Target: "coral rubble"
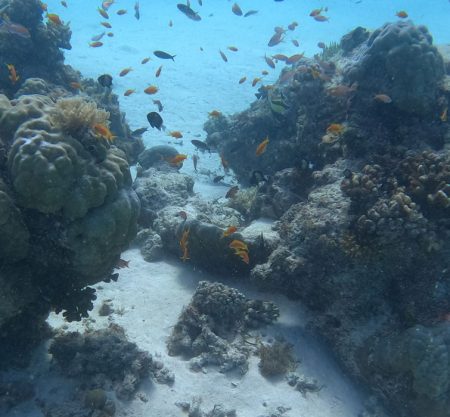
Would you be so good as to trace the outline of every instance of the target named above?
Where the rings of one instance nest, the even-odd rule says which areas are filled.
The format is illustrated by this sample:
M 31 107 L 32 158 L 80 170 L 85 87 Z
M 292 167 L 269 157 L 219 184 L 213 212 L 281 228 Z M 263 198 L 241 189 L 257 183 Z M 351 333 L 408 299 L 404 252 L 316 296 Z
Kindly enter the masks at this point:
M 217 365 L 222 373 L 237 368 L 244 374 L 248 368 L 247 360 L 252 346 L 245 343 L 245 332 L 274 322 L 279 316 L 278 308 L 271 302 L 265 302 L 258 300 L 249 300 L 237 290 L 218 283 L 209 283 L 203 280 L 199 284 L 190 304 L 184 308 L 167 343 L 170 355 L 186 355 L 191 358 L 191 369 L 199 370 L 208 365 Z

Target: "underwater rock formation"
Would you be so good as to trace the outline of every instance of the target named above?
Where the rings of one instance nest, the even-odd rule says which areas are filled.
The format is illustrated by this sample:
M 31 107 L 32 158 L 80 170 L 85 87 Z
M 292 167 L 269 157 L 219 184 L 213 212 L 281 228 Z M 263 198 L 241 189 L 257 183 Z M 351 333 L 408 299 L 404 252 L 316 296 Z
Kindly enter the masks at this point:
M 69 85 L 73 71 L 70 66 L 64 65 L 64 55 L 60 48 L 65 49 L 71 49 L 70 41 L 71 33 L 69 25 L 65 24 L 56 24 L 50 21 L 43 22 L 43 14 L 42 3 L 38 0 L 0 0 L 0 7 L 1 13 L 15 23 L 21 25 L 29 32 L 29 36 L 19 36 L 9 33 L 0 33 L 0 55 L 5 63 L 13 64 L 19 76 L 18 82 L 12 83 L 8 78 L 8 73 L 4 71 L 0 74 L 0 93 L 5 94 L 11 97 L 21 86 L 26 79 L 36 77 L 41 78 L 56 84 Z
M 64 309 L 67 320 L 79 320 L 91 309 L 95 291 L 85 286 L 109 278 L 120 255 L 136 234 L 140 203 L 131 186 L 131 176 L 125 154 L 103 138 L 95 135 L 92 129 L 93 123 L 106 123 L 109 113 L 97 108 L 95 103 L 79 97 L 62 99 L 55 103 L 46 96 L 26 95 L 10 101 L 4 96 L 0 96 L 0 127 L 4 155 L 8 156 L 0 164 L 0 221 L 1 241 L 0 258 L 4 268 L 1 279 L 9 284 L 0 288 L 1 299 L 9 292 L 28 288 L 19 298 L 27 301 L 25 306 L 14 297 L 16 302 L 0 320 L 0 325 L 14 322 L 19 333 L 24 329 L 16 323 L 20 316 L 28 320 L 30 315 L 42 321 L 51 308 L 58 312 Z M 23 272 L 21 279 L 14 282 L 15 270 Z M 7 335 L 13 340 L 13 332 Z
M 426 28 L 403 21 L 386 25 L 371 33 L 359 27 L 343 38 L 340 44 L 330 45 L 315 59 L 302 58 L 294 67 L 283 70 L 274 86 L 262 86 L 258 93 L 258 100 L 242 113 L 210 120 L 205 125 L 208 145 L 219 152 L 243 184 L 249 184 L 254 172 L 260 173 L 250 217 L 266 214 L 279 219 L 276 225 L 280 240 L 266 259 L 251 265 L 250 278 L 262 288 L 276 290 L 303 301 L 315 314 L 309 325 L 324 336 L 350 373 L 369 384 L 402 417 L 448 417 L 447 365 L 434 366 L 446 357 L 446 335 L 442 321 L 446 320 L 450 305 L 447 294 L 450 288 L 450 246 L 449 129 L 445 113 L 450 101 L 450 90 L 444 62 Z M 270 139 L 264 154 L 256 155 L 256 146 L 266 137 Z M 383 346 L 388 334 L 388 345 Z
M 250 330 L 258 328 L 276 321 L 280 313 L 274 303 L 248 299 L 237 290 L 219 283 L 209 283 L 201 280 L 189 305 L 184 308 L 167 343 L 169 355 L 188 355 L 191 359 L 191 369 L 199 370 L 208 365 L 218 365 L 221 372 L 225 372 L 237 368 L 243 373 L 247 372 L 248 366 L 247 359 L 251 351 L 251 345 L 246 344 L 244 334 Z
M 125 335 L 124 329 L 117 325 L 110 325 L 108 329 L 99 330 L 83 335 L 77 332 L 68 333 L 57 336 L 52 343 L 49 350 L 57 364 L 66 375 L 79 379 L 80 384 L 91 389 L 102 388 L 106 390 L 113 388 L 118 398 L 126 400 L 132 399 L 142 380 L 150 376 L 159 383 L 172 384 L 174 380 L 174 376 L 160 361 L 153 359 L 149 353 L 139 350 L 135 344 L 128 341 Z
M 424 117 L 437 112 L 437 104 L 439 84 L 444 75 L 444 65 L 443 60 L 436 47 L 432 45 L 432 38 L 425 26 L 416 26 L 409 22 L 388 23 L 373 32 L 359 53 L 361 57 L 356 64 L 347 70 L 346 76 L 351 83 L 357 81 L 366 92 L 375 95 L 381 93 L 386 94 L 391 98 L 395 108 L 407 113 Z

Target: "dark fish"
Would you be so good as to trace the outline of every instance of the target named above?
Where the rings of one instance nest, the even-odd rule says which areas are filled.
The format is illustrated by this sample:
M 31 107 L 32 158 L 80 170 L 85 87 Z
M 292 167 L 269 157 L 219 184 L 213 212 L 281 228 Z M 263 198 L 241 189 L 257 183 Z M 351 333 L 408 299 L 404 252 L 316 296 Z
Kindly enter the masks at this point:
M 134 15 L 137 20 L 141 19 L 140 18 L 140 8 L 138 0 L 135 4 L 134 8 L 135 12 L 136 13 Z
M 105 32 L 102 32 L 101 34 L 94 36 L 91 38 L 91 41 L 95 41 L 93 42 L 100 41 L 102 39 L 105 34 Z
M 194 154 L 192 157 L 194 168 L 195 172 L 197 172 L 197 166 L 199 158 L 198 156 Z
M 157 50 L 153 52 L 155 56 L 161 59 L 172 59 L 174 62 L 174 57 L 177 55 L 171 55 L 163 51 Z
M 148 130 L 148 128 L 147 127 L 143 127 L 132 131 L 131 134 L 133 136 L 140 136 Z
M 153 103 L 158 107 L 158 111 L 161 112 L 163 111 L 163 106 L 160 100 L 153 100 Z
M 249 17 L 249 16 L 257 14 L 259 12 L 256 10 L 250 10 L 244 14 L 244 17 Z
M 151 112 L 147 114 L 147 118 L 151 127 L 153 128 L 157 128 L 160 131 L 163 126 L 163 120 L 161 116 L 156 112 Z
M 223 176 L 218 176 L 214 177 L 213 181 L 214 183 L 218 183 L 224 179 L 226 177 L 222 175 Z
M 208 150 L 210 154 L 211 152 L 210 147 L 204 142 L 199 140 L 193 139 L 195 140 L 191 140 L 191 143 L 198 149 L 205 151 Z
M 187 5 L 183 4 L 177 4 L 177 8 L 184 14 L 189 18 L 195 21 L 200 21 L 201 19 L 197 12 L 196 12 Z
M 110 88 L 112 85 L 112 81 L 113 79 L 111 75 L 107 74 L 100 75 L 97 80 L 99 81 L 98 82 L 101 86 Z

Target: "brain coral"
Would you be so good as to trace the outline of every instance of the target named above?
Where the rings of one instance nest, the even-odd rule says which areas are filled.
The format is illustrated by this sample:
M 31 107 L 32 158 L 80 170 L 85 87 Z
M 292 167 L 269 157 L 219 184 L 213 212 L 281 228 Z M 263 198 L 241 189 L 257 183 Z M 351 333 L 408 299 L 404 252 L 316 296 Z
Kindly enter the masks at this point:
M 40 96 L 26 96 L 18 99 L 10 111 L 5 111 L 0 121 L 0 127 L 5 120 L 7 130 L 21 120 L 29 111 L 34 117 L 20 124 L 13 137 L 13 143 L 8 156 L 9 173 L 18 201 L 23 207 L 36 209 L 43 213 L 56 213 L 61 211 L 63 216 L 70 218 L 79 218 L 84 216 L 90 208 L 101 206 L 107 198 L 113 198 L 122 186 L 131 186 L 131 178 L 125 156 L 118 149 L 109 149 L 91 134 L 87 133 L 79 140 L 68 134 L 64 133 L 60 126 L 74 128 L 74 119 L 82 121 L 74 116 L 80 114 L 77 110 L 58 113 L 60 121 L 56 127 L 48 113 L 54 112 L 52 105 Z M 96 107 L 89 104 L 85 107 L 95 114 L 90 118 L 95 122 Z M 63 114 L 67 115 L 67 123 L 62 122 Z M 75 109 L 83 107 L 74 102 Z

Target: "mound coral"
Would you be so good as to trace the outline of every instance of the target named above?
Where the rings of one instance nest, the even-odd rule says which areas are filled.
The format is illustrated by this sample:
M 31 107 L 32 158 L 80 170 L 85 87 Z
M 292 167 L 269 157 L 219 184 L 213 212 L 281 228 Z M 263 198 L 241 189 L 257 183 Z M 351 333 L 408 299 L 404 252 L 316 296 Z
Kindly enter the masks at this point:
M 48 97 L 37 95 L 27 95 L 11 101 L 0 94 L 0 130 L 2 134 L 1 146 L 4 151 L 0 160 L 0 260 L 6 272 L 0 279 L 7 282 L 0 289 L 0 299 L 8 294 L 23 291 L 22 297 L 25 304 L 18 300 L 0 313 L 0 323 L 3 332 L 9 340 L 23 337 L 22 331 L 31 334 L 30 327 L 40 328 L 36 322 L 42 321 L 50 310 L 63 311 L 67 320 L 79 320 L 87 315 L 95 298 L 95 290 L 85 286 L 110 278 L 114 266 L 121 253 L 135 236 L 140 207 L 139 201 L 131 186 L 131 176 L 126 156 L 122 151 L 103 140 L 98 140 L 88 127 L 94 121 L 106 122 L 107 112 L 97 109 L 96 105 L 80 99 L 63 100 L 56 104 Z M 9 354 L 8 344 L 3 344 L 1 355 Z M 21 280 L 14 279 L 21 272 Z M 20 340 L 17 345 L 26 348 Z

